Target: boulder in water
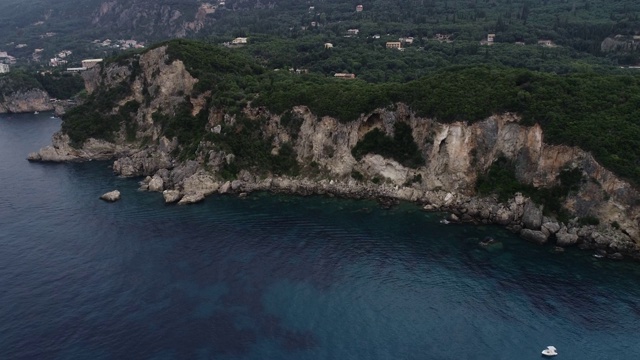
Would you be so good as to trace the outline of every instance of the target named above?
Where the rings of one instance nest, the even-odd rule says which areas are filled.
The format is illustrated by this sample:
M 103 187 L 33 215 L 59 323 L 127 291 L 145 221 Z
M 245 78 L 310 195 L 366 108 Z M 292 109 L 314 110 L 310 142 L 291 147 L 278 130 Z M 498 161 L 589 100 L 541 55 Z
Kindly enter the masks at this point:
M 108 192 L 102 195 L 100 198 L 101 199 L 108 202 L 113 202 L 118 201 L 121 197 L 121 193 L 117 190 L 113 190 L 115 191 Z

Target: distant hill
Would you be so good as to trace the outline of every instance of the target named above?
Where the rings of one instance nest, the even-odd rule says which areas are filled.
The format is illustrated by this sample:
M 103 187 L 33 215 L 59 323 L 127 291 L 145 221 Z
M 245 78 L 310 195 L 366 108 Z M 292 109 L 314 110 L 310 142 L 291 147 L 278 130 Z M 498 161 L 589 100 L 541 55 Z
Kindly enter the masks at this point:
M 426 67 L 459 64 L 498 63 L 504 65 L 558 73 L 572 72 L 579 68 L 640 64 L 640 2 L 633 0 L 376 0 L 346 2 L 339 0 L 310 1 L 286 0 L 268 1 L 248 0 L 38 0 L 27 2 L 16 0 L 0 0 L 0 51 L 8 51 L 23 62 L 42 63 L 62 50 L 72 50 L 77 59 L 83 56 L 107 57 L 121 51 L 113 46 L 100 47 L 90 43 L 95 40 L 133 39 L 147 44 L 171 38 L 197 37 L 216 42 L 228 41 L 235 37 L 246 36 L 270 44 L 254 47 L 255 42 L 250 41 L 247 47 L 274 67 L 315 67 L 315 71 L 334 72 L 367 70 L 368 65 L 358 58 L 324 64 L 316 64 L 320 55 L 313 51 L 324 42 L 345 42 L 348 28 L 360 30 L 347 45 L 350 53 L 363 53 L 376 46 L 384 49 L 384 42 L 409 37 L 414 39 L 411 47 L 432 50 L 442 54 L 428 66 L 421 62 L 401 60 L 403 65 L 389 64 L 391 71 L 400 68 L 409 73 Z M 511 46 L 495 50 L 480 46 L 482 40 L 487 42 L 489 33 L 495 35 L 489 43 Z M 521 50 L 515 46 L 536 46 L 541 41 L 546 41 L 547 49 L 541 51 Z M 372 74 L 367 79 L 378 81 L 389 80 L 380 74 Z M 454 43 L 433 41 L 438 35 Z M 293 54 L 300 55 L 294 62 L 288 60 Z M 413 74 L 407 79 L 392 80 L 414 80 L 419 74 Z M 357 4 L 362 5 L 361 11 L 356 10 Z M 283 42 L 274 46 L 274 40 Z M 341 54 L 343 60 L 350 55 Z

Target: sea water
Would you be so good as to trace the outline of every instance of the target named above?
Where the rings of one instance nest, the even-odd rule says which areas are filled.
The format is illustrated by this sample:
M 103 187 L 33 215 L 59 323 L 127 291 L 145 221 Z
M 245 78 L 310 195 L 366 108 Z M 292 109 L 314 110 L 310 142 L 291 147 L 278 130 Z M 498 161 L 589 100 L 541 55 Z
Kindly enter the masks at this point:
M 560 359 L 640 359 L 640 264 L 597 259 L 577 249 L 555 254 L 550 247 L 527 243 L 497 226 L 441 225 L 442 214 L 421 212 L 414 204 L 403 204 L 388 211 L 373 202 L 320 197 L 294 197 L 261 193 L 242 198 L 213 195 L 200 204 L 187 206 L 165 205 L 159 193 L 137 192 L 137 180 L 114 177 L 108 162 L 60 164 L 28 163 L 27 154 L 47 144 L 61 122 L 50 115 L 0 115 L 0 359 L 515 359 L 539 359 L 546 345 L 557 346 Z M 115 203 L 101 202 L 97 197 L 113 188 L 122 191 L 122 200 Z M 488 248 L 477 243 L 487 235 L 500 242 Z

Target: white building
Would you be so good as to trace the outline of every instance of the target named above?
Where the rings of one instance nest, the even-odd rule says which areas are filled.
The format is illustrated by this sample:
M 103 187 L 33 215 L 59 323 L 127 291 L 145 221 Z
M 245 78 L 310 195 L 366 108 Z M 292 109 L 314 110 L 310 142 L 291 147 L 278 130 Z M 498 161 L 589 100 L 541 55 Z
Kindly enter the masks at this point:
M 232 45 L 247 44 L 248 40 L 248 38 L 244 37 L 238 37 L 234 39 L 233 39 L 231 43 Z
M 0 74 L 9 73 L 10 71 L 10 69 L 9 65 L 1 63 L 0 64 Z
M 99 63 L 103 61 L 103 59 L 84 59 L 86 60 L 82 60 L 82 67 L 88 69 L 93 67 Z

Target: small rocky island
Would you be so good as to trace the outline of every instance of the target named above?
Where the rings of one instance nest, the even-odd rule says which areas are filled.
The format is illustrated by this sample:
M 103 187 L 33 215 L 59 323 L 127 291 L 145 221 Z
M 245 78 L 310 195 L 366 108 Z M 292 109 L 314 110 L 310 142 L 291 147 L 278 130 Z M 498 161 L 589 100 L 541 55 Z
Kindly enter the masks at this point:
M 121 199 L 121 195 L 120 191 L 116 190 L 113 190 L 102 195 L 100 198 L 101 199 L 107 202 L 115 202 Z

